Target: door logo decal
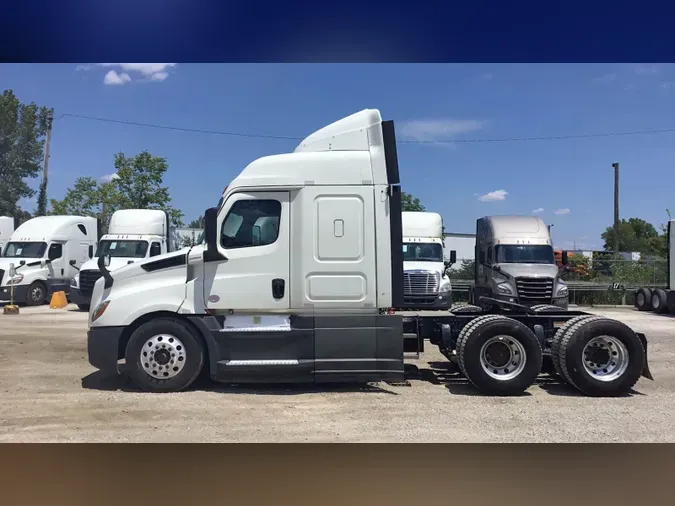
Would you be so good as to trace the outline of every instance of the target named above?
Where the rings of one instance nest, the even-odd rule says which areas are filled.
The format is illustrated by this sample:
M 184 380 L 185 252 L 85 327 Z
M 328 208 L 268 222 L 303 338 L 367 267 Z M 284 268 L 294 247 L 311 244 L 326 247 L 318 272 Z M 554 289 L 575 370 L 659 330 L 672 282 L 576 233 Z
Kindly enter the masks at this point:
M 211 295 L 208 297 L 208 301 L 214 303 L 215 303 L 219 302 L 220 298 L 218 295 Z

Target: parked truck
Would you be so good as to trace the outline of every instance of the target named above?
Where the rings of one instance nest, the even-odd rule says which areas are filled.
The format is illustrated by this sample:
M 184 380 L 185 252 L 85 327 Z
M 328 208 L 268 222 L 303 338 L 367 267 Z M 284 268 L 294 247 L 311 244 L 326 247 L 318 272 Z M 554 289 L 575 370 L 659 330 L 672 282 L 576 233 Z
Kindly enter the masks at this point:
M 10 301 L 13 287 L 13 299 L 17 304 L 40 305 L 45 303 L 53 292 L 60 291 L 69 292 L 70 280 L 76 274 L 78 267 L 93 258 L 98 236 L 98 223 L 95 218 L 78 216 L 46 216 L 31 219 L 20 225 L 12 234 L 0 260 L 0 301 Z M 14 275 L 10 277 L 10 270 Z
M 656 313 L 668 313 L 675 314 L 675 270 L 672 265 L 675 261 L 675 236 L 674 238 L 675 219 L 669 221 L 667 227 L 667 284 L 666 288 L 651 288 L 647 287 L 639 288 L 635 293 L 635 307 L 641 311 L 652 311 Z
M 111 260 L 110 270 L 114 270 L 120 267 L 143 259 L 157 256 L 180 248 L 179 242 L 181 238 L 173 234 L 168 215 L 165 211 L 153 209 L 127 209 L 116 211 L 111 217 L 107 234 L 101 238 L 96 253 L 96 258 L 108 254 Z M 96 260 L 94 259 L 84 263 L 73 277 L 70 284 L 70 300 L 82 310 L 89 310 L 90 302 L 94 285 L 101 276 Z
M 415 332 L 430 339 L 481 392 L 500 395 L 519 394 L 530 386 L 540 372 L 545 352 L 552 357 L 558 376 L 588 395 L 621 395 L 643 376 L 650 378 L 646 337 L 613 319 L 559 309 L 554 313 L 538 313 L 521 304 L 499 301 L 499 313 L 455 315 L 447 311 L 396 313 L 404 302 L 403 240 L 400 183 L 393 121 L 383 121 L 378 110 L 364 110 L 324 127 L 303 140 L 292 153 L 264 157 L 251 162 L 227 187 L 218 205 L 205 211 L 204 244 L 138 261 L 110 271 L 110 254 L 98 258 L 102 278 L 96 281 L 92 295 L 87 342 L 89 363 L 98 369 L 123 372 L 144 390 L 160 392 L 186 390 L 203 371 L 216 381 L 231 383 L 270 382 L 298 383 L 404 381 L 404 332 Z
M 569 297 L 567 284 L 561 278 L 562 269 L 557 265 L 548 228 L 541 218 L 530 216 L 488 216 L 477 219 L 476 230 L 475 265 L 474 285 L 470 291 L 469 299 L 472 305 L 488 309 L 495 304 L 492 299 L 525 305 L 539 311 L 567 309 Z M 563 264 L 568 263 L 566 253 L 561 252 L 561 260 Z
M 440 214 L 429 212 L 402 212 L 403 245 L 404 293 L 404 300 L 406 308 L 424 309 L 450 309 L 452 302 L 452 290 L 451 283 L 446 271 L 455 261 L 455 251 L 450 252 L 449 261 L 444 258 L 443 237 L 443 226 Z
M 15 229 L 18 225 L 18 220 L 15 218 L 2 216 L 0 219 L 0 257 L 2 256 L 5 246 Z

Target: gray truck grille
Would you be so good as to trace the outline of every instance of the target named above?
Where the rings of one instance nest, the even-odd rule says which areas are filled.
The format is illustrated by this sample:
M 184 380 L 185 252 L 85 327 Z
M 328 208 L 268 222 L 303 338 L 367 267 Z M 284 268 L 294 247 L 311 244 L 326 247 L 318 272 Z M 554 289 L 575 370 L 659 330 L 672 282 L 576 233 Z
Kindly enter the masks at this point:
M 89 295 L 93 292 L 93 288 L 96 282 L 102 275 L 99 270 L 85 270 L 80 272 L 79 280 L 80 286 L 80 292 L 85 295 Z
M 553 288 L 553 278 L 530 278 L 522 277 L 520 278 L 516 278 L 516 285 L 520 302 L 527 304 L 552 304 Z
M 440 280 L 440 276 L 438 273 L 422 271 L 411 271 L 409 272 L 404 272 L 404 295 L 419 295 L 438 294 Z

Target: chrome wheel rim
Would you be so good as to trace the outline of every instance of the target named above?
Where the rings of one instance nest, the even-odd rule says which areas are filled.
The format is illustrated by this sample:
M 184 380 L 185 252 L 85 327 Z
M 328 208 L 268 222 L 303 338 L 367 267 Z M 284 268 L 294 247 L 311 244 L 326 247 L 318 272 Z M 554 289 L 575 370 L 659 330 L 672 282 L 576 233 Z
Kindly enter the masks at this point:
M 32 288 L 31 293 L 31 297 L 34 302 L 39 302 L 44 298 L 42 289 L 40 286 L 36 286 Z
M 186 353 L 184 344 L 175 336 L 168 334 L 158 334 L 146 340 L 140 352 L 140 359 L 143 370 L 150 376 L 157 379 L 167 380 L 176 376 L 181 372 L 185 365 L 186 359 Z
M 590 340 L 585 346 L 583 350 L 583 365 L 586 372 L 591 376 L 599 381 L 608 382 L 613 381 L 621 377 L 628 368 L 629 360 L 628 350 L 624 344 L 613 336 L 599 336 Z
M 481 366 L 486 374 L 492 378 L 501 381 L 508 381 L 518 376 L 524 369 L 527 359 L 526 352 L 522 344 L 511 336 L 505 335 L 499 335 L 488 339 L 483 345 L 480 352 L 480 360 Z

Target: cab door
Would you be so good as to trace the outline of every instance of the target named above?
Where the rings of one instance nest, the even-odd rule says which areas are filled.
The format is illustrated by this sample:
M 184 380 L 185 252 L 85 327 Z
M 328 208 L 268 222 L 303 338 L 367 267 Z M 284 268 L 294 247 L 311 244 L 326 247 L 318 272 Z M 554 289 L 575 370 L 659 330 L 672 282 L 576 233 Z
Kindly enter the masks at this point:
M 231 195 L 218 215 L 217 226 L 219 232 L 218 251 L 222 258 L 204 263 L 204 297 L 208 309 L 216 312 L 266 314 L 287 312 L 290 307 L 289 285 L 290 279 L 290 231 L 289 226 L 290 194 L 287 190 L 267 192 L 244 192 Z

